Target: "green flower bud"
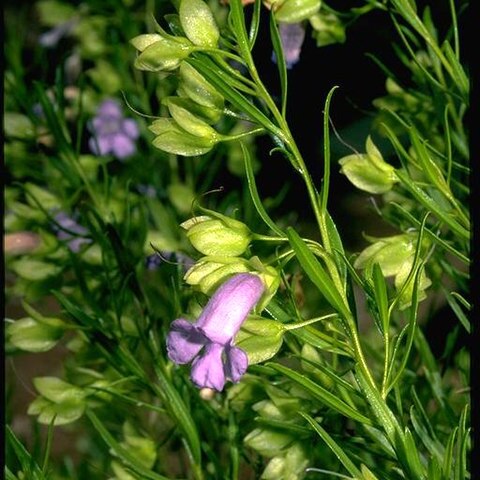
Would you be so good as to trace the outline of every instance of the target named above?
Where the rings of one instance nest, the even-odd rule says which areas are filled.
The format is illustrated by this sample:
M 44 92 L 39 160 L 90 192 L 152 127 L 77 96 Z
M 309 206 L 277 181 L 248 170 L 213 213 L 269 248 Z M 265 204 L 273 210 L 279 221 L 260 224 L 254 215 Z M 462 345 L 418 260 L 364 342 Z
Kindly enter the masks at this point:
M 206 255 L 231 256 L 238 256 L 244 253 L 248 246 L 252 237 L 251 232 L 245 224 L 231 218 L 216 213 L 216 219 L 209 216 L 200 216 L 192 218 L 181 224 L 182 227 L 187 230 L 187 236 L 192 244 L 197 250 Z
M 284 474 L 286 459 L 282 456 L 274 456 L 268 463 L 265 469 L 262 474 L 261 479 L 264 480 L 276 480 L 285 478 Z
M 141 436 L 139 432 L 135 429 L 131 423 L 127 421 L 123 426 L 123 432 L 125 441 L 120 444 L 128 451 L 134 454 L 139 463 L 143 465 L 146 469 L 151 469 L 153 466 L 157 457 L 155 442 L 150 438 Z
M 276 293 L 281 282 L 281 278 L 279 272 L 273 267 L 269 266 L 265 267 L 262 263 L 259 258 L 255 256 L 249 260 L 249 264 L 251 267 L 251 271 L 255 271 L 261 278 L 265 286 L 265 291 L 261 299 L 257 304 L 257 310 L 260 311 L 264 309 Z
M 53 348 L 63 336 L 65 330 L 66 324 L 59 319 L 53 318 L 43 318 L 43 322 L 30 317 L 26 317 L 15 321 L 7 325 L 5 330 L 7 338 L 10 344 L 22 350 L 32 352 L 44 352 Z
M 412 298 L 415 284 L 415 278 L 413 275 L 402 293 L 399 300 L 399 308 L 402 310 L 410 306 L 412 302 Z M 402 288 L 411 270 L 413 263 L 413 257 L 411 261 L 404 263 L 395 277 L 394 285 L 398 292 Z M 425 299 L 426 295 L 425 291 L 432 283 L 425 273 L 425 269 L 422 269 L 418 283 L 417 300 L 419 302 Z
M 21 139 L 30 139 L 34 138 L 35 134 L 35 130 L 34 126 L 28 117 L 17 112 L 4 112 L 4 133 L 5 137 Z
M 41 205 L 44 210 L 53 210 L 58 208 L 60 203 L 58 198 L 47 190 L 42 188 L 35 184 L 27 182 L 24 186 L 25 190 L 28 194 L 26 197 L 29 204 L 36 209 L 39 209 L 38 205 Z
M 280 455 L 273 457 L 270 461 L 262 474 L 261 478 L 265 480 L 299 480 L 304 478 L 305 470 L 308 464 L 308 459 L 304 448 L 300 443 L 296 442 L 288 447 L 287 451 Z
M 281 410 L 270 400 L 263 400 L 256 403 L 251 408 L 262 417 L 267 418 L 282 419 L 285 417 Z
M 359 154 L 349 155 L 339 160 L 341 167 L 341 172 L 359 189 L 375 194 L 380 194 L 389 191 L 398 180 L 395 174 L 395 169 L 384 161 L 381 154 L 369 136 L 366 142 L 366 154 Z
M 220 136 L 217 131 L 206 122 L 216 117 L 215 111 L 211 113 L 214 114 L 208 118 L 206 118 L 209 113 L 207 107 L 197 106 L 191 101 L 177 97 L 168 97 L 163 102 L 168 108 L 171 115 L 180 127 L 190 134 L 198 137 L 209 138 L 218 141 Z
M 181 37 L 176 37 L 157 34 L 144 34 L 133 38 L 129 41 L 135 48 L 141 52 L 135 60 L 134 64 L 137 69 L 149 71 L 172 71 L 179 67 L 182 61 L 189 56 L 194 49 L 194 47 L 188 39 Z
M 235 257 L 224 257 L 208 256 L 202 258 L 192 267 L 186 273 L 184 279 L 187 284 L 196 286 L 205 294 L 210 294 L 222 283 L 230 276 L 235 273 L 247 273 L 251 271 L 247 260 Z
M 403 234 L 382 238 L 377 241 L 362 251 L 353 264 L 357 268 L 363 268 L 378 263 L 382 270 L 383 275 L 387 277 L 395 275 L 400 271 L 404 264 L 412 259 L 415 253 L 415 244 L 416 236 L 407 234 Z
M 245 351 L 248 357 L 249 365 L 260 363 L 265 361 L 273 357 L 278 352 L 282 345 L 285 328 L 280 322 L 273 320 L 258 318 L 248 318 L 242 325 L 241 329 L 235 339 L 235 345 Z
M 62 267 L 36 259 L 27 257 L 22 257 L 14 262 L 11 266 L 12 270 L 21 278 L 31 281 L 39 281 L 59 275 Z
M 38 415 L 38 422 L 45 424 L 50 424 L 53 420 L 55 425 L 60 425 L 70 423 L 76 420 L 82 416 L 86 408 L 85 392 L 80 388 L 54 377 L 38 377 L 33 380 L 35 387 L 41 395 L 35 399 L 29 407 L 28 414 L 33 415 Z
M 381 238 L 361 252 L 353 265 L 357 268 L 371 268 L 375 262 L 379 265 L 384 276 L 395 276 L 395 288 L 400 291 L 410 272 L 413 265 L 417 243 L 417 237 L 413 234 L 402 234 L 389 237 Z M 399 300 L 399 308 L 403 309 L 411 305 L 411 301 L 414 287 L 414 277 L 412 277 L 408 285 L 403 292 Z M 425 290 L 431 285 L 431 281 L 422 270 L 418 284 L 417 299 L 420 301 L 426 298 Z M 421 247 L 423 251 L 429 248 L 430 241 L 425 238 Z
M 178 212 L 183 214 L 187 214 L 191 212 L 192 204 L 195 198 L 195 193 L 190 186 L 180 183 L 175 182 L 170 184 L 167 188 L 168 197 Z
M 291 434 L 278 431 L 266 428 L 256 428 L 247 435 L 244 439 L 244 443 L 249 447 L 257 451 L 261 455 L 268 457 L 273 457 L 280 454 L 283 451 L 292 443 L 293 439 Z
M 202 155 L 211 150 L 218 140 L 217 135 L 213 136 L 201 137 L 193 135 L 181 128 L 175 120 L 167 118 L 159 118 L 152 123 L 148 128 L 157 135 L 152 144 L 157 148 L 166 152 L 186 156 L 195 156 Z
M 224 106 L 224 99 L 222 95 L 218 93 L 214 87 L 209 83 L 205 79 L 196 69 L 184 61 L 180 66 L 179 70 L 180 86 L 181 90 L 192 100 L 198 104 L 203 106 L 222 111 Z
M 196 45 L 211 48 L 217 47 L 220 34 L 211 10 L 203 0 L 181 0 L 179 10 L 180 22 L 185 33 L 189 40 Z
M 346 39 L 346 35 L 345 26 L 339 18 L 338 16 L 331 12 L 318 12 L 318 13 L 310 17 L 309 21 L 313 29 L 312 35 L 315 38 L 317 47 L 320 47 L 337 43 L 344 43 Z
M 320 10 L 321 0 L 284 0 L 278 7 L 276 2 L 274 6 L 275 17 L 277 21 L 287 23 L 297 23 L 309 18 Z

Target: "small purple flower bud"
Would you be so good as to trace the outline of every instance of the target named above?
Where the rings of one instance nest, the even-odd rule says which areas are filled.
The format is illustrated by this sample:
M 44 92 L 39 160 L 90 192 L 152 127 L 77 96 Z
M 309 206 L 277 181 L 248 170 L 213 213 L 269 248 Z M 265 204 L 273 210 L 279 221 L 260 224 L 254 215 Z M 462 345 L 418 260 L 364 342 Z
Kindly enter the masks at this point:
M 263 282 L 258 276 L 247 273 L 240 273 L 232 277 L 220 286 L 211 298 L 197 321 L 193 324 L 184 319 L 178 319 L 173 322 L 167 338 L 167 350 L 170 360 L 178 364 L 192 363 L 191 379 L 200 388 L 212 388 L 218 391 L 222 391 L 227 379 L 235 383 L 239 381 L 248 368 L 248 358 L 245 352 L 237 347 L 233 346 L 233 340 L 251 310 L 260 299 L 265 289 Z
M 279 23 L 279 31 L 284 55 L 287 68 L 290 69 L 299 61 L 302 45 L 305 37 L 305 29 L 302 23 L 283 23 Z M 276 57 L 274 52 L 271 59 L 276 63 Z
M 60 40 L 71 32 L 78 23 L 78 18 L 73 18 L 69 20 L 61 23 L 49 30 L 42 34 L 38 37 L 38 41 L 40 45 L 46 48 L 52 48 L 56 47 Z
M 124 118 L 120 105 L 116 100 L 110 99 L 106 99 L 99 107 L 95 116 L 89 124 L 88 127 L 93 135 L 89 141 L 89 146 L 93 153 L 97 155 L 106 155 L 111 153 L 116 157 L 122 160 L 136 152 L 136 146 L 134 141 L 139 137 L 139 129 L 137 124 L 132 118 Z
M 149 255 L 145 258 L 145 265 L 148 270 L 155 270 L 164 262 L 172 264 L 176 264 L 182 267 L 185 272 L 193 266 L 195 262 L 192 258 L 187 255 L 180 252 L 161 251 L 153 254 Z
M 88 230 L 84 227 L 80 225 L 71 217 L 64 212 L 59 212 L 54 217 L 57 224 L 53 227 L 56 232 L 56 235 L 59 240 L 66 240 L 68 248 L 73 252 L 78 253 L 83 245 L 92 241 L 87 238 L 83 238 L 88 234 Z

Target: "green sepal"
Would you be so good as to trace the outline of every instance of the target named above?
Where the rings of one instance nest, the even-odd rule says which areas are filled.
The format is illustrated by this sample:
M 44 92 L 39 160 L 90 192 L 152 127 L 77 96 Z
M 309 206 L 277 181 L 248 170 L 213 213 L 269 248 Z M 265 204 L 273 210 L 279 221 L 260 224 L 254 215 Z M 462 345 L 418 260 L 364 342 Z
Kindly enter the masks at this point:
M 274 10 L 274 14 L 277 21 L 287 23 L 297 23 L 307 19 L 319 11 L 321 4 L 321 0 L 285 0 L 279 7 Z
M 217 47 L 220 35 L 219 30 L 209 6 L 202 0 L 181 0 L 179 10 L 180 23 L 188 39 L 195 45 L 204 47 L 213 48 Z
M 345 174 L 351 183 L 361 190 L 375 194 L 380 194 L 389 191 L 398 180 L 395 173 L 395 169 L 384 161 L 382 155 L 369 136 L 366 142 L 366 154 L 355 154 L 346 156 L 340 159 L 341 173 Z
M 193 66 L 186 62 L 183 62 L 180 66 L 179 71 L 180 85 L 187 96 L 196 103 L 203 106 L 223 111 L 224 103 L 224 98 Z
M 160 35 L 152 34 L 145 34 L 134 38 L 130 41 L 134 46 L 138 45 L 138 48 L 141 52 L 134 61 L 134 66 L 141 70 L 151 71 L 155 72 L 160 71 L 172 71 L 178 68 L 183 60 L 188 57 L 194 48 L 190 41 L 186 38 L 178 37 L 166 38 Z
M 209 123 L 215 123 L 220 118 L 221 112 L 212 110 L 207 107 L 199 106 L 189 99 L 177 97 L 167 97 L 161 102 L 167 106 L 172 117 L 180 127 L 192 135 L 204 138 L 210 138 L 217 141 L 221 136 L 216 130 L 209 125 Z
M 53 348 L 63 336 L 66 324 L 62 320 L 54 318 L 49 318 L 42 322 L 40 322 L 30 317 L 17 320 L 13 323 L 8 324 L 5 331 L 8 341 L 17 348 L 31 352 L 44 352 Z
M 213 138 L 199 137 L 192 135 L 183 129 L 172 119 L 165 118 L 161 118 L 154 121 L 148 128 L 158 136 L 151 143 L 157 148 L 166 152 L 186 156 L 192 156 L 203 155 L 212 149 L 216 142 Z
M 235 339 L 235 345 L 245 351 L 248 357 L 248 361 L 249 365 L 256 364 L 267 360 L 271 358 L 278 352 L 282 345 L 285 328 L 280 322 L 273 320 L 259 318 L 249 317 L 243 324 Z

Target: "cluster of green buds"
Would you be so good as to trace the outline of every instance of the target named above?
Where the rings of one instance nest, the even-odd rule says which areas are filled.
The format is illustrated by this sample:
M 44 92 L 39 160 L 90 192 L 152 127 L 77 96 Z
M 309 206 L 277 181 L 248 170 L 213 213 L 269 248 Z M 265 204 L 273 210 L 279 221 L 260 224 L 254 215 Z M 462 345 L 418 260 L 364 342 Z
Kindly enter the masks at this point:
M 411 305 L 413 291 L 415 283 L 412 276 L 406 285 L 405 284 L 414 266 L 417 246 L 417 235 L 413 233 L 408 233 L 375 239 L 372 244 L 362 251 L 355 261 L 354 267 L 364 269 L 372 267 L 375 263 L 379 265 L 385 277 L 395 276 L 394 283 L 396 290 L 400 293 L 399 304 L 399 309 L 404 309 Z M 418 283 L 417 301 L 420 301 L 426 298 L 425 290 L 432 284 L 422 268 Z M 429 241 L 424 240 L 420 247 L 421 249 L 420 255 L 429 248 Z
M 278 273 L 272 266 L 266 266 L 255 256 L 249 259 L 241 257 L 247 250 L 253 237 L 252 232 L 244 223 L 213 211 L 208 211 L 209 215 L 196 216 L 180 224 L 186 230 L 186 234 L 194 248 L 204 255 L 186 273 L 184 278 L 187 284 L 194 286 L 207 295 L 211 294 L 230 276 L 237 273 L 255 273 L 259 275 L 266 287 L 266 291 L 259 305 L 260 310 L 272 298 L 280 284 L 280 278 Z
M 172 71 L 177 69 L 183 61 L 193 52 L 217 47 L 219 38 L 219 30 L 212 13 L 207 4 L 202 0 L 181 0 L 178 15 L 170 15 L 171 22 L 176 25 L 175 31 L 179 35 L 169 35 L 158 23 L 156 27 L 158 33 L 139 35 L 131 40 L 132 45 L 138 50 L 139 54 L 135 61 L 135 65 L 138 69 L 157 72 L 162 71 Z
M 298 433 L 286 430 L 280 430 L 266 426 L 257 427 L 247 435 L 244 440 L 247 445 L 263 456 L 270 459 L 260 478 L 270 480 L 286 480 L 303 478 L 305 470 L 308 465 L 308 458 L 303 439 L 299 438 Z M 252 407 L 255 412 L 268 423 L 273 420 L 279 423 L 285 423 L 291 426 L 299 422 L 298 412 L 303 410 L 308 400 L 299 397 L 298 392 L 288 393 L 269 385 L 266 389 L 269 398 L 255 403 Z
M 219 30 L 211 10 L 203 0 L 180 0 L 178 14 L 169 15 L 169 23 L 174 35 L 168 33 L 157 24 L 157 33 L 139 35 L 130 41 L 139 52 L 134 64 L 137 69 L 158 72 L 166 72 L 177 71 L 179 83 L 176 96 L 171 96 L 161 100 L 168 109 L 170 116 L 159 118 L 152 123 L 149 128 L 156 136 L 153 142 L 154 146 L 166 152 L 186 156 L 203 155 L 212 149 L 218 142 L 230 140 L 230 136 L 219 133 L 213 126 L 222 116 L 224 109 L 224 98 L 195 68 L 185 61 L 193 52 L 214 51 L 218 48 Z

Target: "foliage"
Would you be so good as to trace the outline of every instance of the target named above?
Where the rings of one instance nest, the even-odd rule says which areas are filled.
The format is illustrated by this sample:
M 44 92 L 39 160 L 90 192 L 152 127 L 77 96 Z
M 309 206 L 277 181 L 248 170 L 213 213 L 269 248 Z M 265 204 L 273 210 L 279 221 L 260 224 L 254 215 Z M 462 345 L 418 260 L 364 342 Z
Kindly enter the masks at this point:
M 8 386 L 6 479 L 101 479 L 280 479 L 324 478 L 441 480 L 470 478 L 469 344 L 471 300 L 469 289 L 470 239 L 468 133 L 465 118 L 469 110 L 469 75 L 461 48 L 462 26 L 469 4 L 461 0 L 424 5 L 414 0 L 362 0 L 352 6 L 308 0 L 242 1 L 173 0 L 169 2 L 37 0 L 32 6 L 9 6 L 5 12 L 5 233 L 7 317 L 5 323 L 6 353 L 13 363 L 21 355 L 66 352 L 59 378 L 48 372 L 33 379 L 36 396 L 25 413 L 9 401 L 19 393 Z M 373 99 L 374 115 L 362 150 L 336 156 L 331 146 L 330 109 L 336 104 L 338 86 L 331 84 L 323 104 L 322 133 L 309 124 L 304 126 L 317 140 L 323 170 L 320 182 L 298 144 L 290 117 L 301 115 L 290 102 L 289 78 L 303 59 L 296 44 L 293 61 L 283 24 L 299 24 L 316 47 L 349 49 L 349 30 L 374 16 L 389 25 L 397 61 L 391 68 L 377 52 L 368 52 L 385 82 L 385 95 Z M 248 360 L 247 373 L 222 371 L 233 382 L 203 389 L 191 382 L 189 366 L 172 362 L 165 343 L 175 327 L 193 343 L 217 346 L 216 329 L 223 339 L 221 352 L 241 352 Z M 351 252 L 331 208 L 343 193 L 329 187 L 338 173 L 372 198 L 378 218 L 392 233 L 365 232 L 366 247 Z M 302 212 L 286 202 L 284 190 L 266 196 L 263 173 L 276 175 L 275 162 L 285 162 L 294 174 L 281 180 L 287 188 L 298 180 L 302 185 Z M 226 294 L 235 278 L 260 278 L 262 286 L 254 293 Z M 73 432 L 77 442 L 63 458 L 52 451 L 58 430 Z M 44 427 L 25 439 L 15 430 L 15 419 L 27 413 Z M 276 88 L 265 79 L 258 59 L 265 48 L 273 52 Z M 447 309 L 452 320 L 438 350 L 433 334 Z M 20 302 L 23 314 L 10 314 L 8 306 Z M 298 223 L 292 221 L 308 209 L 313 215 Z

